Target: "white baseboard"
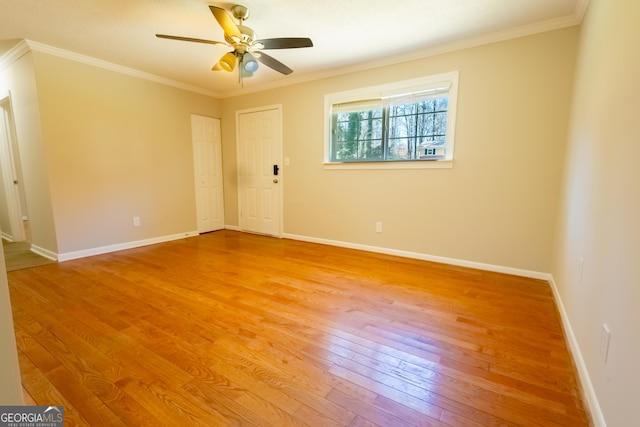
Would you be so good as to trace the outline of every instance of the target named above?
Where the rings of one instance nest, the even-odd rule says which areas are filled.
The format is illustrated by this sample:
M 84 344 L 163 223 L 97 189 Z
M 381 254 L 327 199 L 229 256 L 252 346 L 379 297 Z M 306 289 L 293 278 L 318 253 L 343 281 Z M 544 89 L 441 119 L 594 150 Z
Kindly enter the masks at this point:
M 391 255 L 421 260 L 441 263 L 502 273 L 543 280 L 549 280 L 550 274 L 546 273 L 503 266 L 445 257 L 407 251 L 386 248 L 325 239 L 284 233 L 282 237 L 295 240 L 341 247 Z
M 35 253 L 46 258 L 54 261 L 58 261 L 58 256 L 56 253 L 40 247 L 36 245 L 31 244 L 31 246 L 30 250 Z
M 0 232 L 1 238 L 9 242 L 13 242 L 13 237 L 9 234 L 5 232 Z
M 550 275 L 549 282 L 560 313 L 565 333 L 578 373 L 580 384 L 587 409 L 592 418 L 593 423 L 597 427 L 606 427 L 606 422 L 598 401 L 593 384 L 591 381 L 588 370 L 572 327 L 556 284 L 552 275 Z
M 241 231 L 240 227 L 239 226 L 231 225 L 225 225 L 225 227 L 223 227 L 227 230 L 236 231 Z
M 155 244 L 199 235 L 198 231 L 190 231 L 188 232 L 142 240 L 122 243 L 83 250 L 58 254 L 57 258 L 59 262 L 67 261 L 75 259 L 98 255 L 112 252 Z

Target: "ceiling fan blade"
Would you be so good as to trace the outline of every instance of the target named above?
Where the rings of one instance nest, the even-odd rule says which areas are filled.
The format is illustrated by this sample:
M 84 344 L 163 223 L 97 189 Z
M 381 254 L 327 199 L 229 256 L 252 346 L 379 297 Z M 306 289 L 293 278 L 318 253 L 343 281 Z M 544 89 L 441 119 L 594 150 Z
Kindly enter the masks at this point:
M 242 34 L 225 9 L 218 7 L 209 5 L 209 7 L 215 18 L 223 29 L 225 34 L 229 36 L 233 36 L 239 39 L 242 39 Z
M 283 74 L 287 75 L 292 73 L 294 71 L 279 61 L 263 52 L 260 52 L 260 55 L 257 60 L 267 66 Z
M 306 38 L 273 38 L 269 39 L 261 39 L 256 41 L 255 43 L 259 43 L 263 45 L 263 49 L 281 49 L 298 48 L 313 47 L 312 39 Z
M 175 40 L 193 42 L 209 44 L 228 46 L 228 44 L 223 42 L 209 40 L 194 38 L 178 36 L 167 35 L 161 34 L 156 34 L 156 37 L 161 38 Z

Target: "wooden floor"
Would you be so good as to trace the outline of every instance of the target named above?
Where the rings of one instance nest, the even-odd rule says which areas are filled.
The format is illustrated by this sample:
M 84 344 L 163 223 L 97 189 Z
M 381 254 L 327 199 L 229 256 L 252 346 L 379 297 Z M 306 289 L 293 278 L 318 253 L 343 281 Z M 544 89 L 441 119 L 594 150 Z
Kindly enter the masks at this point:
M 447 426 L 588 426 L 550 287 L 543 281 L 313 244 L 226 231 L 115 253 L 11 272 L 9 278 L 23 383 L 30 403 L 65 406 L 66 425 L 129 426 L 301 426 Z
M 56 262 L 41 256 L 31 251 L 31 244 L 28 242 L 9 242 L 2 240 L 4 254 L 7 271 L 11 271 L 53 263 Z

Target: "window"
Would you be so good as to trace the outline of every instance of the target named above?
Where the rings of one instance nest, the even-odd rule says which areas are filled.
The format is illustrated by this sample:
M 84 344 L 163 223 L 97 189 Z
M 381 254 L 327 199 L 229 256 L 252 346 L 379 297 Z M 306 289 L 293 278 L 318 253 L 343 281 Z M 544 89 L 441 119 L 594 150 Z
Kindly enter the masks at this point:
M 453 156 L 453 140 L 458 72 L 454 72 L 435 76 L 325 95 L 326 134 L 325 141 L 325 167 L 365 167 L 369 168 L 418 167 L 434 167 L 428 161 L 443 161 L 448 164 L 435 167 L 450 167 Z

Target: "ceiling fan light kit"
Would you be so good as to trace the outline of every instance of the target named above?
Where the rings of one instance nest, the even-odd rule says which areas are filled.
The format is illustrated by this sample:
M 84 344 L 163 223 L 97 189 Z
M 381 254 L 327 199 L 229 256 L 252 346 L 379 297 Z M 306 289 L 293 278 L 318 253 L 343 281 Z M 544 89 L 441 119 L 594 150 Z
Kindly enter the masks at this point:
M 234 22 L 225 9 L 215 6 L 208 6 L 216 20 L 224 31 L 224 42 L 187 37 L 155 34 L 159 38 L 218 45 L 222 45 L 232 49 L 221 57 L 212 69 L 216 71 L 224 70 L 232 73 L 238 64 L 240 84 L 244 78 L 250 77 L 259 69 L 259 62 L 285 75 L 292 73 L 291 69 L 279 61 L 263 52 L 262 49 L 283 49 L 312 47 L 314 43 L 308 38 L 284 38 L 258 39 L 254 30 L 242 24 L 249 18 L 249 10 L 243 5 L 234 5 L 231 9 L 232 16 L 238 21 L 238 25 Z
M 230 72 L 234 70 L 236 63 L 236 56 L 231 52 L 227 52 L 229 53 L 224 54 L 216 65 L 218 65 L 220 70 L 221 69 Z
M 258 63 L 255 57 L 255 56 L 250 53 L 245 53 L 243 57 L 243 66 L 244 70 L 250 73 L 254 73 L 258 68 Z

